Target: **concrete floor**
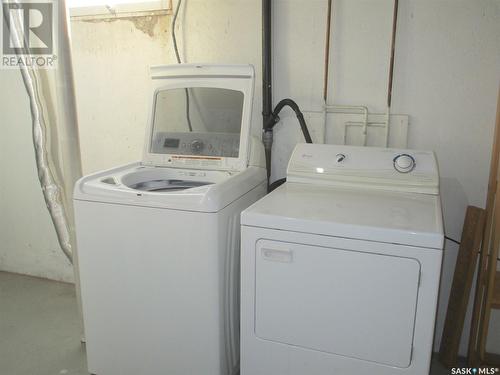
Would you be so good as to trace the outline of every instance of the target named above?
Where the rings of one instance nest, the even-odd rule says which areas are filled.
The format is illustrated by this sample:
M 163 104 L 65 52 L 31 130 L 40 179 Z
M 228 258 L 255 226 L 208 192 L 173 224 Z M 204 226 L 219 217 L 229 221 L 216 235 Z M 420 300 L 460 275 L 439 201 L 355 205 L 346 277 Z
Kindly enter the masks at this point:
M 56 282 L 13 274 L 0 272 L 0 374 L 11 375 L 56 375 L 60 374 L 87 375 L 85 353 L 84 349 L 80 343 L 80 329 L 76 305 L 74 285 Z
M 85 353 L 84 347 L 80 343 L 80 330 L 75 297 L 74 286 L 70 284 L 61 283 L 9 273 L 0 272 L 0 374 L 11 375 L 56 375 L 60 374 L 75 375 L 87 375 Z M 435 361 L 430 375 L 447 375 L 451 373 Z

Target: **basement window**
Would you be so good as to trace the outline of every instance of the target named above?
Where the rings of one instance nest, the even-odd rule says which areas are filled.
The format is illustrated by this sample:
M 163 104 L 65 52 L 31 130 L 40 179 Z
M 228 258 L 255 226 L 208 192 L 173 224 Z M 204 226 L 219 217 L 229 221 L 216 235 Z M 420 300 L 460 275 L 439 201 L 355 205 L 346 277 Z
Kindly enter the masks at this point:
M 72 18 L 108 18 L 125 17 L 166 13 L 169 13 L 172 9 L 172 0 L 86 0 L 67 0 L 67 4 Z

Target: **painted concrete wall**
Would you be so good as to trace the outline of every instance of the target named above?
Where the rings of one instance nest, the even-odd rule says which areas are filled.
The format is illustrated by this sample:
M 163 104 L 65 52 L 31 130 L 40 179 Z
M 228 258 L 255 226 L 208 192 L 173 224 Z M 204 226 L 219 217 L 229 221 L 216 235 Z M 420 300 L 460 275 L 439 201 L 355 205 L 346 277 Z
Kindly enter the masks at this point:
M 496 1 L 429 1 L 402 2 L 400 13 L 394 93 L 394 107 L 396 111 L 408 113 L 412 116 L 410 131 L 410 147 L 415 148 L 428 148 L 436 151 L 441 175 L 441 187 L 446 233 L 453 238 L 460 238 L 466 205 L 485 206 L 490 156 L 495 119 L 496 101 L 500 79 L 500 2 Z M 457 246 L 449 242 L 446 244 L 437 332 L 441 330 L 457 253 Z M 491 332 L 496 332 L 490 341 L 490 350 L 500 353 L 500 315 L 496 314 Z M 462 339 L 461 352 L 465 352 L 466 342 Z
M 459 238 L 467 204 L 484 206 L 497 92 L 500 75 L 500 3 L 496 0 L 400 0 L 393 103 L 392 112 L 410 115 L 409 146 L 436 151 L 440 166 L 446 232 L 450 237 Z M 80 122 L 84 172 L 90 172 L 140 158 L 147 111 L 147 65 L 174 62 L 169 35 L 169 17 L 137 25 L 128 20 L 105 23 L 72 22 L 76 80 Z M 385 108 L 392 2 L 388 0 L 361 0 L 357 1 L 337 0 L 332 38 L 332 70 L 329 85 L 331 103 L 367 105 L 373 112 L 383 112 Z M 326 0 L 276 0 L 274 19 L 274 99 L 292 97 L 307 111 L 314 137 L 321 121 L 322 98 Z M 189 0 L 179 20 L 179 36 L 182 54 L 189 62 L 253 63 L 257 73 L 254 118 L 257 129 L 261 118 L 260 1 Z M 294 145 L 301 137 L 294 119 L 284 112 L 283 123 L 277 126 L 273 177 L 283 176 L 288 158 Z M 456 245 L 447 242 L 436 334 L 438 344 L 444 318 L 457 249 Z M 57 277 L 55 270 L 49 267 L 50 251 L 37 262 L 35 255 L 25 251 L 19 269 L 34 273 L 41 268 L 49 277 Z M 2 211 L 13 212 L 23 197 L 16 200 L 0 200 Z M 11 107 L 1 108 L 19 123 L 29 122 L 27 115 L 22 119 Z M 500 348 L 500 335 L 489 341 L 492 348 Z M 41 211 L 32 220 L 37 223 L 47 222 Z M 27 150 L 12 149 L 9 158 L 17 152 L 22 160 Z M 20 225 L 23 221 L 11 215 L 9 221 Z M 2 175 L 8 169 L 2 154 Z M 26 178 L 35 172 L 26 169 L 22 173 Z M 8 257 L 14 259 L 19 256 L 8 250 Z M 12 85 L 21 84 L 13 78 L 9 78 Z M 7 73 L 1 72 L 2 85 Z M 19 238 L 13 248 L 23 244 Z M 17 90 L 17 94 L 21 99 L 23 90 Z M 36 188 L 29 193 L 36 198 Z
M 446 234 L 459 240 L 467 204 L 484 207 L 488 179 L 491 143 L 495 119 L 496 98 L 500 76 L 500 1 L 458 1 L 408 0 L 400 2 L 396 48 L 392 112 L 410 115 L 409 148 L 434 150 L 437 154 L 441 176 L 441 186 Z M 356 1 L 335 1 L 336 12 L 333 21 L 329 104 L 366 105 L 373 112 L 384 112 L 386 103 L 390 37 L 392 22 L 392 1 L 376 1 Z M 307 11 L 300 7 L 299 1 L 277 1 L 280 15 L 276 15 L 275 39 L 281 42 L 276 46 L 275 73 L 275 100 L 292 95 L 305 110 L 315 111 L 321 108 L 322 71 L 324 17 L 325 1 L 312 1 Z M 447 241 L 446 245 L 435 344 L 438 349 L 458 249 L 457 245 Z M 297 129 L 290 131 L 278 128 L 276 148 L 279 152 L 273 161 L 274 177 L 284 176 L 286 163 L 293 144 L 302 137 Z M 500 352 L 500 335 L 494 335 L 489 342 L 490 351 Z M 500 332 L 500 318 L 497 314 L 492 322 L 492 332 Z M 466 340 L 465 336 L 461 345 L 461 353 L 465 354 Z M 296 126 L 293 120 L 284 122 L 286 126 Z
M 167 47 L 167 31 L 170 27 L 170 16 L 143 17 L 112 22 L 94 22 L 72 21 L 75 81 L 79 115 L 82 159 L 84 174 L 137 160 L 141 157 L 144 132 L 149 107 L 148 66 L 174 62 L 172 50 Z M 11 70 L 0 70 L 0 120 L 2 135 L 0 139 L 0 171 L 3 181 L 13 182 L 0 184 L 0 270 L 22 273 L 57 280 L 73 282 L 72 267 L 61 252 L 45 205 L 36 174 L 31 134 L 31 120 L 28 101 L 19 71 Z
M 148 118 L 150 101 L 149 82 L 149 66 L 174 62 L 173 50 L 170 46 L 170 16 L 154 16 L 115 20 L 110 22 L 104 20 L 94 21 L 73 20 L 71 24 L 76 92 L 79 116 L 82 165 L 84 174 L 139 160 L 141 156 L 146 124 Z

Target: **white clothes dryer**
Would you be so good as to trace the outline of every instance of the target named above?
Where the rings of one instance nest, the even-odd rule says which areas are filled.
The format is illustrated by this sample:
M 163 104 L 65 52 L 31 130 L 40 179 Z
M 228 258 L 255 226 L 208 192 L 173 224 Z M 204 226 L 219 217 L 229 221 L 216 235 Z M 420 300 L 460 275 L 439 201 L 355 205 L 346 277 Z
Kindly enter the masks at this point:
M 437 164 L 433 152 L 360 147 L 301 144 L 296 147 L 289 163 L 286 183 L 242 212 L 241 375 L 359 375 L 429 375 L 444 239 Z

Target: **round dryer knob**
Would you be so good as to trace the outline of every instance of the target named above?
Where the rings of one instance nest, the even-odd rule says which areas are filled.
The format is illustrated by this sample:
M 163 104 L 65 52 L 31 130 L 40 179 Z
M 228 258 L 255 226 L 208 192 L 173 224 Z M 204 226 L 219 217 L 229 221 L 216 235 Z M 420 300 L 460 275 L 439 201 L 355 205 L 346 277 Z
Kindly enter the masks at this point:
M 341 153 L 337 153 L 339 154 L 336 154 L 336 162 L 339 163 L 343 162 L 346 158 L 346 155 Z
M 415 168 L 416 164 L 415 160 L 411 155 L 407 154 L 399 154 L 393 159 L 393 163 L 395 170 L 401 173 L 409 173 Z
M 192 141 L 190 146 L 192 151 L 196 153 L 198 153 L 202 151 L 204 147 L 204 145 L 203 141 L 197 139 Z

